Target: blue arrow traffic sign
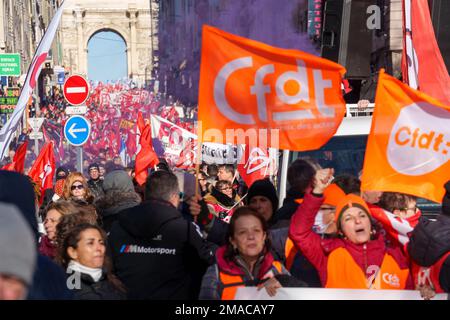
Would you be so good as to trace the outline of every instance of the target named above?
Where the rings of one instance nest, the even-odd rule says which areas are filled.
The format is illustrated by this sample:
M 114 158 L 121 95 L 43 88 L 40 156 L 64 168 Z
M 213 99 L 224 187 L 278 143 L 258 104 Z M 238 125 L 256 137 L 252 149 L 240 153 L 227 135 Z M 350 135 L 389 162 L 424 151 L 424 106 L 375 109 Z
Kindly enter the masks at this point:
M 75 146 L 80 146 L 84 144 L 88 140 L 90 133 L 91 129 L 90 122 L 83 116 L 76 115 L 69 118 L 64 127 L 64 133 L 65 137 L 69 143 Z

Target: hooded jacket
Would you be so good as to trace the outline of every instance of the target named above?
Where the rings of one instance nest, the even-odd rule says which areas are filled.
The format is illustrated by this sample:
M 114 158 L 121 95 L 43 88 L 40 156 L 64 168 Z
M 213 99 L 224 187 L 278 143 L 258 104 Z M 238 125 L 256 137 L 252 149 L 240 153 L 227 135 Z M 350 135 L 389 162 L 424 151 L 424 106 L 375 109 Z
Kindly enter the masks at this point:
M 323 202 L 324 198 L 307 193 L 304 198 L 304 201 L 292 218 L 289 235 L 295 244 L 318 271 L 322 285 L 325 286 L 327 282 L 328 271 L 328 257 L 336 249 L 343 248 L 347 251 L 366 276 L 370 276 L 371 270 L 375 270 L 373 266 L 381 266 L 386 253 L 393 258 L 400 268 L 405 269 L 409 268 L 409 264 L 408 260 L 403 253 L 401 247 L 386 247 L 384 237 L 379 233 L 373 240 L 369 241 L 365 244 L 355 244 L 347 240 L 338 238 L 332 239 L 323 239 L 317 234 L 313 232 L 312 228 L 315 217 L 320 207 Z M 406 284 L 406 289 L 413 289 L 413 283 L 411 275 L 409 275 Z
M 34 234 L 37 244 L 39 236 L 37 219 L 36 214 L 35 197 L 33 188 L 28 178 L 20 173 L 0 170 L 0 201 L 16 205 L 23 216 L 30 226 Z M 46 299 L 54 300 L 59 299 L 71 299 L 72 295 L 66 285 L 66 277 L 63 269 L 57 265 L 47 257 L 38 253 L 36 267 L 33 277 L 33 285 L 29 288 L 27 299 L 37 299 L 41 300 Z
M 170 203 L 159 200 L 150 200 L 124 211 L 119 215 L 119 219 L 112 226 L 109 238 L 109 244 L 111 251 L 115 273 L 128 289 L 128 298 L 133 299 L 194 299 L 198 293 L 194 283 L 195 273 L 200 271 L 207 266 L 201 264 L 201 259 L 210 265 L 214 260 L 214 248 L 202 238 L 195 224 L 188 222 L 182 218 L 181 213 Z
M 118 219 L 120 212 L 126 209 L 136 206 L 140 204 L 141 200 L 140 196 L 135 192 L 122 192 L 117 190 L 113 190 L 107 192 L 103 197 L 99 199 L 95 202 L 95 206 L 99 215 L 101 216 L 102 220 L 102 228 L 108 233 L 110 232 L 112 224 Z

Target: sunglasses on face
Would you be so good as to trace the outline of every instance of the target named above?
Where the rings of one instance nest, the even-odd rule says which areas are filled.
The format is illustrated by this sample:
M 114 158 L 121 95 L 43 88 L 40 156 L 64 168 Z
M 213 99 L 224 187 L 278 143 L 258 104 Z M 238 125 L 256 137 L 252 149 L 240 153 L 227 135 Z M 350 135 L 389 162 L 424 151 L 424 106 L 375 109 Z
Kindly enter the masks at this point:
M 81 185 L 73 185 L 71 186 L 71 190 L 74 191 L 75 189 L 79 189 L 80 190 L 84 189 L 84 187 L 81 183 Z

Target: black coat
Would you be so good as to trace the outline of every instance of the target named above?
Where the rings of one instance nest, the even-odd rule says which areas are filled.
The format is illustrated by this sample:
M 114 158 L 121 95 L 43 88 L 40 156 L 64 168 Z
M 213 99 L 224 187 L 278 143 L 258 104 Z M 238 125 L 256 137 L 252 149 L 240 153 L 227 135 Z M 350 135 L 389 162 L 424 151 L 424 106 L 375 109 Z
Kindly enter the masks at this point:
M 424 267 L 429 267 L 436 263 L 443 255 L 450 251 L 450 216 L 440 214 L 437 218 L 435 222 L 423 217 L 414 230 L 410 238 L 410 242 L 408 244 L 408 251 L 412 259 L 418 264 Z M 444 263 L 439 274 L 439 281 L 442 288 L 445 292 L 450 292 L 450 255 Z
M 73 289 L 74 297 L 75 300 L 122 300 L 126 298 L 126 295 L 113 286 L 106 278 L 103 274 L 102 278 L 97 282 L 95 282 L 90 275 L 81 273 L 80 282 L 80 289 Z
M 105 195 L 102 187 L 103 183 L 103 180 L 100 179 L 94 180 L 91 179 L 87 181 L 87 183 L 91 192 L 95 199 L 98 199 Z
M 118 220 L 113 224 L 109 237 L 109 244 L 114 266 L 115 273 L 127 288 L 129 299 L 196 299 L 200 288 L 201 278 L 208 264 L 214 263 L 214 247 L 203 239 L 196 225 L 183 219 L 180 212 L 168 202 L 156 200 L 151 200 L 126 210 L 121 213 Z
M 295 200 L 301 198 L 303 198 L 304 194 L 298 192 L 291 188 L 289 189 L 283 202 L 283 206 L 275 213 L 271 220 L 272 228 L 275 229 L 289 227 L 291 218 L 296 211 L 299 205 Z
M 113 190 L 108 192 L 102 197 L 98 199 L 94 203 L 98 213 L 101 217 L 102 223 L 102 228 L 108 233 L 110 232 L 112 224 L 118 219 L 120 212 L 126 209 L 136 206 L 141 202 L 141 198 L 137 193 L 133 192 L 122 192 Z

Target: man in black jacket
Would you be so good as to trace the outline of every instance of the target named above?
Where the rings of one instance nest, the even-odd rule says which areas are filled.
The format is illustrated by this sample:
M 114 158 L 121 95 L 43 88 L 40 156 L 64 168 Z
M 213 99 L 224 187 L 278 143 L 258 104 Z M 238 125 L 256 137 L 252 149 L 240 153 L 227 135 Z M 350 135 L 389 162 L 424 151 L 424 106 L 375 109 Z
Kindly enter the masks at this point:
M 97 163 L 93 163 L 89 166 L 88 171 L 90 178 L 87 183 L 91 192 L 95 199 L 96 200 L 104 196 L 104 192 L 102 186 L 104 181 L 100 179 L 100 171 L 99 166 Z
M 129 299 L 196 299 L 198 295 L 201 271 L 205 270 L 206 265 L 214 263 L 214 247 L 203 239 L 197 226 L 193 223 L 184 220 L 181 214 L 177 209 L 180 201 L 179 188 L 176 176 L 172 173 L 165 171 L 156 171 L 147 178 L 145 193 L 145 201 L 139 205 L 124 211 L 119 215 L 119 219 L 112 225 L 109 241 L 115 272 L 127 288 Z M 206 264 L 201 264 L 202 259 Z

